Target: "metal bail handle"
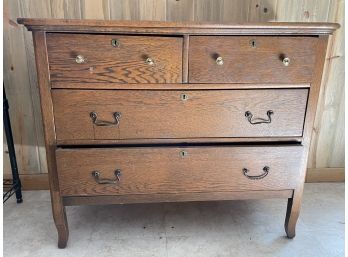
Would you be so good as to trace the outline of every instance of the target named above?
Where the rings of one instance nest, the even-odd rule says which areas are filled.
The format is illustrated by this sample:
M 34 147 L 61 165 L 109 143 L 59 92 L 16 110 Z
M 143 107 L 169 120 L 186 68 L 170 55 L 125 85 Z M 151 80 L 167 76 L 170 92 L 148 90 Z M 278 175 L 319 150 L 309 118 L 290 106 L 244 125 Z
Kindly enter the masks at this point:
M 246 168 L 242 168 L 244 169 L 242 170 L 244 175 L 245 176 L 249 179 L 253 180 L 257 180 L 262 179 L 268 175 L 270 168 L 267 166 L 266 165 L 263 169 L 263 174 L 255 176 L 253 176 L 246 174 L 250 171 Z
M 114 173 L 115 177 L 115 179 L 104 179 L 100 178 L 101 174 L 99 171 L 94 171 L 92 172 L 92 176 L 94 177 L 96 182 L 99 184 L 116 184 L 119 180 L 120 182 L 121 171 L 120 169 L 116 169 Z
M 90 116 L 94 125 L 99 126 L 118 126 L 120 122 L 121 117 L 121 113 L 119 112 L 114 112 L 113 115 L 114 121 L 107 121 L 97 120 L 98 116 L 96 112 L 92 112 L 91 111 Z
M 272 110 L 268 110 L 266 114 L 268 118 L 269 119 L 259 118 L 254 118 L 253 120 L 253 115 L 250 111 L 246 111 L 245 113 L 245 117 L 246 117 L 250 124 L 254 125 L 257 124 L 266 123 L 270 123 L 272 122 L 271 115 L 275 114 L 274 113 Z

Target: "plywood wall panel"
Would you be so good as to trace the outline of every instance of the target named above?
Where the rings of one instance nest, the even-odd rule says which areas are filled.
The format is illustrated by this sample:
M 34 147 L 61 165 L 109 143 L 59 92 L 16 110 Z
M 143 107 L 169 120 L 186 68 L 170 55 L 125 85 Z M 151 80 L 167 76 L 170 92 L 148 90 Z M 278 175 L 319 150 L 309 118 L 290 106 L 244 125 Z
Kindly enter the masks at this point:
M 20 8 L 19 1 L 11 0 L 4 1 L 4 60 L 4 81 L 6 92 L 10 107 L 9 111 L 12 125 L 12 129 L 16 151 L 18 165 L 21 172 L 26 174 L 36 172 L 41 172 L 38 149 L 37 133 L 34 118 L 34 108 L 32 100 L 32 92 L 30 84 L 28 61 L 24 36 L 24 29 L 20 26 L 16 24 L 16 18 L 22 15 Z M 5 153 L 3 158 L 8 158 Z
M 140 20 L 148 20 L 165 21 L 166 19 L 166 0 L 144 0 L 139 2 L 139 9 L 140 13 L 139 14 Z
M 166 5 L 166 20 L 169 21 L 193 21 L 194 17 L 194 0 L 167 0 Z
M 249 1 L 233 0 L 225 0 L 223 1 L 222 10 L 222 18 L 223 22 L 232 22 L 239 23 L 244 22 L 248 19 L 248 15 Z
M 313 168 L 332 167 L 344 167 L 344 91 L 344 7 L 344 0 L 332 0 L 328 10 L 327 16 L 328 21 L 337 22 L 343 26 L 331 37 L 329 47 L 327 53 L 326 62 L 323 75 L 322 86 L 319 99 L 318 106 L 313 133 L 308 166 Z
M 194 20 L 197 21 L 206 21 L 218 23 L 223 21 L 223 0 L 195 0 L 194 3 Z
M 63 5 L 64 11 L 64 18 L 69 19 L 81 19 L 81 5 L 80 0 L 64 0 L 64 7 Z
M 96 19 L 109 20 L 110 18 L 110 13 L 109 0 L 98 0 L 100 1 L 92 0 L 81 0 L 81 9 L 82 19 Z
M 261 22 L 274 21 L 276 18 L 276 10 L 277 0 L 253 0 L 249 1 L 248 15 L 247 20 L 249 22 Z
M 140 15 L 139 0 L 110 0 L 110 16 L 112 20 L 138 20 L 140 19 Z

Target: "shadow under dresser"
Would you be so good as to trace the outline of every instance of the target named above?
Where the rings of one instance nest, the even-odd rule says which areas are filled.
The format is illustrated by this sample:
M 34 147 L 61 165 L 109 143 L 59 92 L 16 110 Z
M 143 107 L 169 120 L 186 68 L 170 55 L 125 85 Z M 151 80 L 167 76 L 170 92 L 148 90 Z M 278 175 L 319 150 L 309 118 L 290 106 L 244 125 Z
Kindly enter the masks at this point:
M 263 23 L 243 25 L 159 22 L 31 19 L 21 18 L 17 20 L 33 32 L 33 36 L 46 146 L 53 214 L 58 233 L 58 248 L 66 247 L 69 233 L 64 206 L 74 205 L 217 200 L 283 198 L 288 200 L 285 222 L 286 235 L 293 239 L 301 202 L 311 135 L 319 92 L 328 39 L 339 25 L 330 23 Z

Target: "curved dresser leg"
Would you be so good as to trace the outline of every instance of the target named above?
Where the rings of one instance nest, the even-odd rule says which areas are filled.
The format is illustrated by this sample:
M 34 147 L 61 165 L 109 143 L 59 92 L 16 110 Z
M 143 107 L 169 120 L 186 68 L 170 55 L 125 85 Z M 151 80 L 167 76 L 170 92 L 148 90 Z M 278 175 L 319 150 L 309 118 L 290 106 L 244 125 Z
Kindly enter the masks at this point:
M 288 199 L 287 209 L 286 213 L 285 224 L 284 224 L 287 237 L 291 239 L 295 237 L 296 232 L 295 234 L 296 225 L 299 215 L 300 208 L 302 197 L 302 193 L 299 193 L 295 191 L 293 197 Z
M 61 198 L 58 192 L 52 192 L 52 206 L 53 216 L 56 228 L 57 228 L 58 236 L 58 248 L 62 248 L 61 249 L 66 247 L 69 235 L 69 231 L 68 226 L 65 209 L 65 207 L 63 206 Z

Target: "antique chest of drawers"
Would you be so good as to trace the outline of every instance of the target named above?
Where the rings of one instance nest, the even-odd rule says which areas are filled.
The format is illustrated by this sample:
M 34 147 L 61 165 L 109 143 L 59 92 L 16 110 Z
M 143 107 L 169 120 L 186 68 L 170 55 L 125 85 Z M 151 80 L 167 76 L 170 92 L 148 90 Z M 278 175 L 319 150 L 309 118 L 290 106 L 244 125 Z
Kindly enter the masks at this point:
M 320 86 L 328 38 L 339 25 L 312 23 L 270 23 L 241 25 L 184 23 L 74 20 L 17 19 L 32 31 L 34 44 L 45 136 L 53 214 L 58 233 L 58 247 L 65 248 L 68 238 L 68 228 L 64 207 L 69 205 L 219 200 L 271 198 L 275 197 L 289 199 L 285 220 L 285 230 L 289 238 L 295 237 L 295 226 L 298 218 L 306 170 L 307 156 Z

